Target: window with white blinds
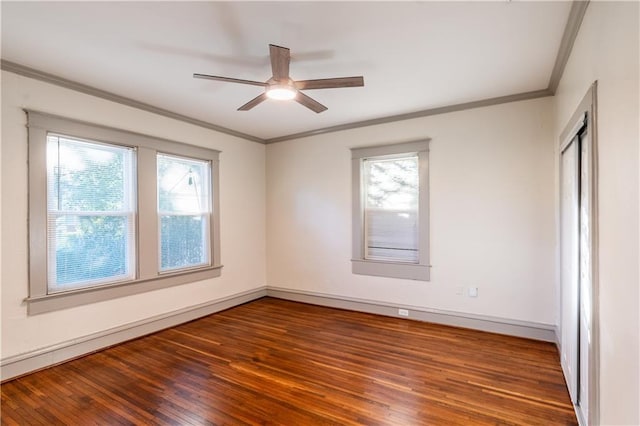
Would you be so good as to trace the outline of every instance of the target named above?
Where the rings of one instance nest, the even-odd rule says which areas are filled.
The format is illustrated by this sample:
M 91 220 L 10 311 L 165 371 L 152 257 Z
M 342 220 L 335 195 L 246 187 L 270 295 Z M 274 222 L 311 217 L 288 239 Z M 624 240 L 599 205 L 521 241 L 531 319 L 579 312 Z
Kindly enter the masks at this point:
M 76 288 L 129 280 L 133 278 L 135 259 L 135 189 L 133 173 L 135 151 L 130 148 L 76 139 L 60 135 L 49 134 L 47 138 L 47 205 L 48 289 L 50 293 Z
M 352 149 L 353 227 L 353 241 L 352 272 L 358 274 L 429 281 L 428 196 L 428 140 L 412 142 Z

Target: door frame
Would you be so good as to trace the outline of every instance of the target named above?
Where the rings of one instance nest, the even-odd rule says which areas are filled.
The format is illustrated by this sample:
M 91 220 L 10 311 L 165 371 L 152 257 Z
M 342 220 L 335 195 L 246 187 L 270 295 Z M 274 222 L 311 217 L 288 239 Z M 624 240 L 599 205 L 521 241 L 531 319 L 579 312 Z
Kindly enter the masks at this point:
M 598 267 L 599 263 L 598 250 L 599 245 L 598 234 L 598 172 L 597 129 L 597 80 L 589 88 L 571 117 L 560 136 L 558 150 L 558 159 L 561 160 L 562 152 L 571 141 L 586 120 L 588 128 L 588 135 L 582 143 L 586 143 L 591 154 L 590 173 L 590 230 L 591 243 L 589 248 L 591 260 L 591 303 L 589 321 L 591 340 L 588 345 L 588 393 L 587 397 L 588 405 L 588 418 L 584 418 L 579 406 L 574 406 L 580 425 L 597 425 L 599 421 L 599 375 L 600 371 L 599 344 L 599 282 Z M 558 218 L 560 213 L 560 205 L 558 202 L 557 209 Z M 558 264 L 561 268 L 559 253 L 558 254 Z M 559 166 L 557 175 L 561 178 Z M 559 292 L 562 294 L 562 287 Z M 559 307 L 562 309 L 562 302 Z M 558 181 L 558 186 L 562 182 Z M 559 345 L 561 340 L 557 340 Z

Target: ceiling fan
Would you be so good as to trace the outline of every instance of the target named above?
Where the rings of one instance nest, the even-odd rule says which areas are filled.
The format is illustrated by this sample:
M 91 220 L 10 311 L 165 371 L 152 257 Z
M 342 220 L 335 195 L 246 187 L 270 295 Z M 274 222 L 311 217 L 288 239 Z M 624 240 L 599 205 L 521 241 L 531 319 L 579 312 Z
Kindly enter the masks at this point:
M 265 82 L 247 80 L 194 73 L 192 77 L 197 78 L 244 84 L 264 87 L 266 91 L 237 109 L 241 111 L 248 111 L 267 99 L 288 100 L 294 100 L 299 103 L 317 113 L 324 112 L 328 108 L 300 91 L 303 90 L 354 87 L 364 86 L 364 80 L 362 76 L 293 81 L 289 75 L 290 49 L 270 44 L 270 57 L 273 76 Z

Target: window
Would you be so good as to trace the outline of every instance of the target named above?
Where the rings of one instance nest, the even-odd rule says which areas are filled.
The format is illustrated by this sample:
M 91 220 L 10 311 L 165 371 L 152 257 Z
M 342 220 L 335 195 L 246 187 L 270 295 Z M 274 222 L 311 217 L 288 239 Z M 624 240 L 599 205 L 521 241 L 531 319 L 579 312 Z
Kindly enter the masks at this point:
M 208 162 L 177 157 L 163 154 L 159 154 L 157 164 L 158 214 L 160 218 L 160 268 L 162 272 L 205 265 L 209 262 L 208 248 L 206 235 L 208 234 L 210 208 L 209 193 L 210 171 Z
M 76 288 L 134 279 L 135 255 L 135 194 L 133 180 L 134 150 L 129 148 L 78 140 L 50 133 L 47 138 L 47 235 L 48 289 L 50 293 Z
M 418 259 L 418 157 L 416 153 L 410 156 L 403 156 L 399 158 L 379 158 L 364 159 L 362 165 L 364 172 L 363 186 L 364 204 L 365 259 L 417 263 Z
M 28 110 L 29 146 L 29 209 L 30 269 L 28 307 L 30 315 L 220 276 L 218 193 L 218 151 L 193 146 L 35 112 Z
M 428 240 L 428 140 L 415 142 L 352 149 L 353 203 L 353 248 L 352 271 L 357 274 L 371 275 L 429 281 Z

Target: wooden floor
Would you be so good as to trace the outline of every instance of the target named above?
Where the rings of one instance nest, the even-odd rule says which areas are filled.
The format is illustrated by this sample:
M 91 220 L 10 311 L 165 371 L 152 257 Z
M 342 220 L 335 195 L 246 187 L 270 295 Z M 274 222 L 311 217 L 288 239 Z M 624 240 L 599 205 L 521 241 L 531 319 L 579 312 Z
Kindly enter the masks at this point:
M 555 346 L 547 343 L 413 321 L 339 310 L 267 298 L 262 299 L 139 339 L 1 385 L 2 425 L 75 425 L 154 424 L 199 425 L 221 424 L 348 425 L 441 425 L 470 424 L 577 425 L 563 379 Z

